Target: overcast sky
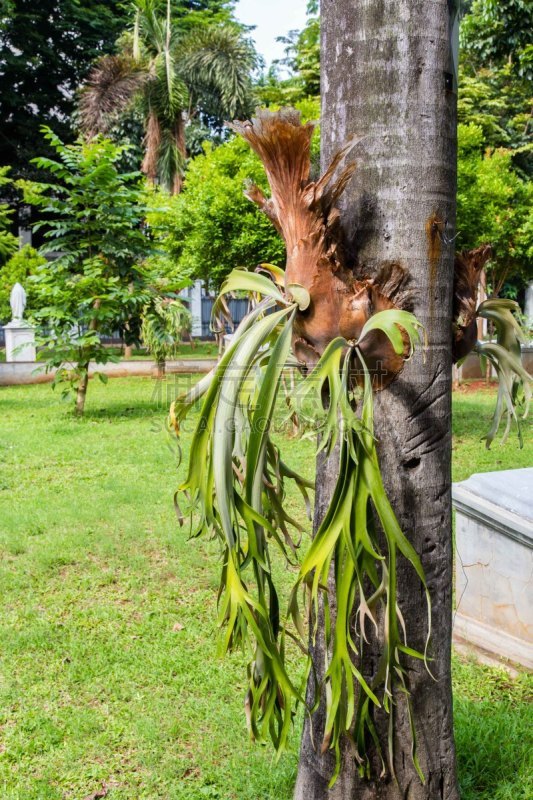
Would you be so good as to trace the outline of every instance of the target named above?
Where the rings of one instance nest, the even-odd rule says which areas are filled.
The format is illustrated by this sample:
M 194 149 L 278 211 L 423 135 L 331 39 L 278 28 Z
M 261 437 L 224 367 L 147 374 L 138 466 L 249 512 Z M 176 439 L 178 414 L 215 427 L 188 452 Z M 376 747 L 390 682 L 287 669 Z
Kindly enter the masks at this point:
M 307 0 L 238 0 L 236 7 L 236 16 L 238 20 L 247 25 L 255 25 L 256 29 L 251 34 L 255 40 L 258 52 L 265 58 L 267 69 L 273 60 L 284 56 L 284 44 L 276 42 L 276 37 L 286 35 L 290 30 L 303 28 L 305 24 Z

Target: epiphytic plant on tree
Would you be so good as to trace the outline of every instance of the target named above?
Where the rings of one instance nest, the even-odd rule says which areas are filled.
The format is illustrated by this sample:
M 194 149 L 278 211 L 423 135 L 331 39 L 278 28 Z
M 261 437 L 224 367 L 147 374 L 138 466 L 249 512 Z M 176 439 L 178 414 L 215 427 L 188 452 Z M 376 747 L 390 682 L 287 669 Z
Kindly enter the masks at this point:
M 388 754 L 380 752 L 384 771 L 386 755 L 393 774 L 394 685 L 406 697 L 411 726 L 413 763 L 423 780 L 416 754 L 416 738 L 409 697 L 409 659 L 428 660 L 427 653 L 410 648 L 397 596 L 396 567 L 398 556 L 408 559 L 427 596 L 429 641 L 430 602 L 421 561 L 400 526 L 383 487 L 373 422 L 373 392 L 387 388 L 423 337 L 421 326 L 410 310 L 413 298 L 407 270 L 398 262 L 385 262 L 373 280 L 345 264 L 336 202 L 354 171 L 354 165 L 340 166 L 350 147 L 343 149 L 319 180 L 311 182 L 309 153 L 313 124 L 301 125 L 298 113 L 285 110 L 275 113 L 261 111 L 253 121 L 233 125 L 263 160 L 271 190 L 270 199 L 253 185 L 247 195 L 264 211 L 286 241 L 286 270 L 263 265 L 262 273 L 234 270 L 223 285 L 215 312 L 227 314 L 226 294 L 247 290 L 256 302 L 214 370 L 171 406 L 171 419 L 176 430 L 197 400 L 203 399 L 193 438 L 187 477 L 176 495 L 179 504 L 183 495 L 196 523 L 194 534 L 211 533 L 222 541 L 223 565 L 219 595 L 219 621 L 224 630 L 223 651 L 242 646 L 251 652 L 246 710 L 251 737 L 263 742 L 269 735 L 279 753 L 285 746 L 295 705 L 304 701 L 304 691 L 289 675 L 285 653 L 288 638 L 296 641 L 307 658 L 306 679 L 313 667 L 306 643 L 305 617 L 299 612 L 303 594 L 310 635 L 315 637 L 318 615 L 324 616 L 327 668 L 307 711 L 311 714 L 322 696 L 327 710 L 322 749 L 333 749 L 339 771 L 341 737 L 350 735 L 362 775 L 370 773 L 369 748 L 372 741 L 380 753 L 373 715 L 375 707 L 383 706 L 389 715 Z M 275 547 L 291 563 L 298 552 L 290 530 L 300 527 L 285 511 L 286 480 L 294 480 L 306 499 L 310 485 L 286 465 L 270 435 L 283 368 L 297 363 L 306 377 L 298 391 L 299 397 L 316 394 L 321 449 L 329 453 L 338 447 L 340 464 L 335 490 L 316 536 L 301 560 L 286 615 L 282 616 L 271 565 Z M 381 662 L 370 685 L 356 667 L 357 660 L 371 635 L 380 638 Z
M 513 419 L 516 423 L 520 447 L 523 443 L 519 416 L 527 417 L 531 396 L 531 378 L 521 362 L 521 344 L 527 344 L 527 338 L 515 314 L 520 314 L 520 307 L 515 301 L 499 297 L 490 298 L 477 305 L 478 290 L 483 269 L 492 256 L 491 245 L 483 245 L 475 250 L 458 253 L 455 260 L 454 277 L 453 340 L 452 349 L 454 361 L 463 361 L 470 351 L 477 353 L 483 363 L 489 362 L 498 375 L 498 394 L 491 426 L 485 437 L 486 447 L 489 448 L 496 435 L 505 413 L 506 423 L 502 444 L 507 439 Z M 491 321 L 496 333 L 496 341 L 478 341 L 477 318 Z

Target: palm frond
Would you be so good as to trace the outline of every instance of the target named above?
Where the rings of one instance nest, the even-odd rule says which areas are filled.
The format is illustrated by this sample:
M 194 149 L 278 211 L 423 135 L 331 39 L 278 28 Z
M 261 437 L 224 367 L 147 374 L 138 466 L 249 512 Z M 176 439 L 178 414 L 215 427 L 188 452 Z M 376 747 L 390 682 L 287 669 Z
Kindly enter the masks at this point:
M 245 106 L 250 98 L 251 86 L 250 74 L 256 65 L 256 57 L 253 48 L 237 29 L 227 26 L 211 26 L 193 31 L 189 36 L 179 42 L 179 72 L 196 102 L 206 94 L 211 96 L 216 117 L 232 117 L 238 113 L 239 108 Z
M 145 101 L 161 120 L 171 124 L 179 113 L 188 107 L 189 95 L 187 87 L 183 80 L 175 74 L 175 63 L 169 53 L 165 52 L 153 60 L 151 67 L 152 79 L 148 88 Z
M 166 16 L 162 16 L 162 3 L 158 0 L 133 0 L 133 5 L 136 10 L 135 25 L 137 32 L 138 43 L 147 51 L 150 56 L 157 55 L 163 51 L 167 43 Z
M 153 112 L 148 115 L 144 140 L 145 153 L 141 167 L 142 172 L 147 176 L 150 181 L 154 182 L 158 176 L 158 166 L 162 134 L 160 121 L 157 115 Z
M 172 128 L 165 128 L 161 129 L 161 135 L 157 155 L 157 174 L 161 185 L 168 191 L 172 193 L 176 184 L 176 180 L 182 176 L 185 166 L 185 156 L 180 150 L 175 132 Z
M 80 123 L 83 131 L 89 136 L 107 132 L 117 119 L 130 105 L 146 84 L 148 77 L 146 70 L 134 59 L 121 55 L 108 55 L 99 59 L 91 71 L 86 82 L 81 91 L 79 101 Z

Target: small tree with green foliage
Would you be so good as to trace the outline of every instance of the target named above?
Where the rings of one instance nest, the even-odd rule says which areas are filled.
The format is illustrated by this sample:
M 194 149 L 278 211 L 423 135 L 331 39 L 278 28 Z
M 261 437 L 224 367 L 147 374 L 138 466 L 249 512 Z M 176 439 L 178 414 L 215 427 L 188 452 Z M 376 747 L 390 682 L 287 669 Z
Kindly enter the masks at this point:
M 494 251 L 488 267 L 488 290 L 495 295 L 500 294 L 505 283 L 514 278 L 526 278 L 533 254 L 533 184 L 513 169 L 512 162 L 513 154 L 511 150 L 500 148 L 483 150 L 483 132 L 480 126 L 459 124 L 458 129 L 458 145 L 459 149 L 458 168 L 457 215 L 459 235 L 457 241 L 459 249 L 473 249 L 484 243 L 490 243 Z
M 190 333 L 192 326 L 192 318 L 185 299 L 180 296 L 179 292 L 191 283 L 189 277 L 179 273 L 174 263 L 163 255 L 156 254 L 147 260 L 143 270 L 145 284 L 149 298 L 142 311 L 140 334 L 141 340 L 157 362 L 158 378 L 164 377 L 166 360 L 176 356 L 182 336 Z
M 172 197 L 164 197 L 158 192 L 154 192 L 150 203 L 152 207 L 147 217 L 157 242 L 181 273 L 190 275 L 194 279 L 202 279 L 210 288 L 218 288 L 232 269 L 239 266 L 267 261 L 280 264 L 284 261 L 285 246 L 267 218 L 246 199 L 243 192 L 247 180 L 251 179 L 263 189 L 267 188 L 264 172 L 258 159 L 241 139 L 234 138 L 216 149 L 209 143 L 204 144 L 204 153 L 190 161 L 186 174 L 183 193 Z
M 47 361 L 46 369 L 57 369 L 54 384 L 66 383 L 66 391 L 76 390 L 76 414 L 83 414 L 87 389 L 90 362 L 101 364 L 116 359 L 103 344 L 102 337 L 111 335 L 119 326 L 146 303 L 147 295 L 138 265 L 147 252 L 148 242 L 142 225 L 144 210 L 140 203 L 140 173 L 121 174 L 116 166 L 125 148 L 98 136 L 89 143 L 81 141 L 66 146 L 50 129 L 45 128 L 45 138 L 57 154 L 57 159 L 35 158 L 36 165 L 53 176 L 54 183 L 23 183 L 25 200 L 41 210 L 43 218 L 35 227 L 44 227 L 47 242 L 41 250 L 42 254 L 58 253 L 57 257 L 39 268 L 31 280 L 41 308 L 33 316 L 39 327 L 39 343 L 44 347 L 38 356 Z

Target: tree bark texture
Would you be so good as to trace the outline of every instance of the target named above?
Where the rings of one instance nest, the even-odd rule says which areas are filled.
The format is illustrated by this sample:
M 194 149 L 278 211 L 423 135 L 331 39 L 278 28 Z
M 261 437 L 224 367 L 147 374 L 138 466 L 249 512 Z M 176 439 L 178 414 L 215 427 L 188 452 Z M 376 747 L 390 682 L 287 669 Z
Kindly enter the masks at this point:
M 165 376 L 166 372 L 166 360 L 164 359 L 158 359 L 157 362 L 157 378 L 158 380 L 162 380 Z
M 455 222 L 456 151 L 456 105 L 451 58 L 451 17 L 455 3 L 441 0 L 321 0 L 322 116 L 322 165 L 327 166 L 336 152 L 353 138 L 364 137 L 352 153 L 358 168 L 339 203 L 349 265 L 374 276 L 385 261 L 398 261 L 410 271 L 416 292 L 415 313 L 426 328 L 429 341 L 425 356 L 420 349 L 389 387 L 375 396 L 375 425 L 381 466 L 388 495 L 404 531 L 422 558 L 432 600 L 431 668 L 436 680 L 429 676 L 422 662 L 408 659 L 419 758 L 426 781 L 423 786 L 412 765 L 409 726 L 403 697 L 395 697 L 395 780 L 388 774 L 380 778 L 380 764 L 376 757 L 371 779 L 360 778 L 347 741 L 341 773 L 332 790 L 327 788 L 333 765 L 333 754 L 318 752 L 324 725 L 323 708 L 305 725 L 294 800 L 457 800 L 450 669 L 452 606 L 451 472 L 451 358 L 453 247 L 446 243 L 446 229 L 452 233 Z M 410 566 L 400 557 L 398 565 L 399 604 L 403 612 L 411 646 L 423 650 L 427 626 L 424 591 Z M 323 515 L 335 480 L 337 464 L 334 458 L 318 461 L 315 530 Z M 376 667 L 379 644 L 373 639 L 360 668 L 370 680 Z M 382 711 L 376 712 L 376 722 L 382 746 L 386 752 L 387 719 Z M 317 666 L 324 663 L 318 636 L 314 655 Z
M 83 416 L 88 385 L 89 375 L 89 363 L 87 363 L 79 366 L 84 370 L 83 375 L 78 384 L 76 393 L 75 410 L 75 414 L 79 416 Z

